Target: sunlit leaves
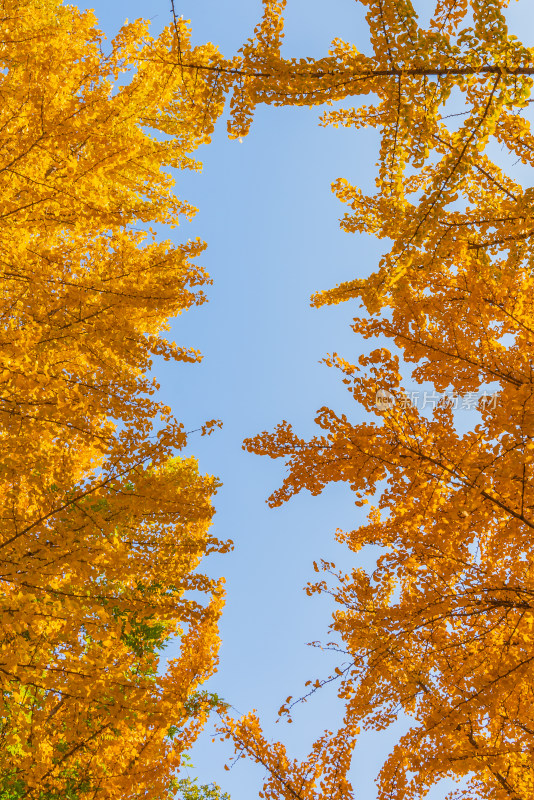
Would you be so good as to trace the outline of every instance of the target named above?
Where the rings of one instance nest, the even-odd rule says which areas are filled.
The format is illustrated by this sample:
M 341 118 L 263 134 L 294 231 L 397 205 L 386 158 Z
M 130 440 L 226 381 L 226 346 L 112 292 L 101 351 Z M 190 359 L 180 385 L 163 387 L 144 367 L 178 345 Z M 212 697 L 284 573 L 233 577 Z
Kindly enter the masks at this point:
M 0 474 L 1 535 L 0 678 L 3 690 L 0 729 L 1 796 L 42 799 L 98 797 L 171 797 L 182 753 L 189 748 L 214 704 L 196 689 L 215 669 L 218 645 L 217 624 L 223 601 L 222 584 L 196 571 L 203 555 L 228 548 L 209 533 L 216 480 L 199 474 L 195 460 L 174 458 L 186 441 L 185 430 L 155 395 L 157 384 L 150 376 L 154 356 L 175 361 L 197 361 L 200 355 L 163 338 L 171 318 L 202 301 L 209 277 L 195 261 L 205 247 L 199 240 L 180 245 L 158 240 L 149 225 L 177 224 L 180 216 L 190 217 L 195 210 L 176 196 L 169 168 L 198 169 L 191 153 L 209 138 L 223 105 L 224 83 L 211 71 L 192 80 L 178 67 L 180 57 L 210 65 L 219 58 L 214 46 L 192 48 L 186 23 L 176 21 L 154 40 L 142 19 L 124 26 L 111 44 L 103 40 L 92 15 L 52 0 L 3 0 L 0 17 L 0 179 L 2 198 L 0 221 L 0 435 L 3 453 Z M 174 638 L 179 644 L 178 655 L 165 666 L 160 661 L 161 648 Z
M 371 94 L 368 105 L 325 112 L 321 124 L 376 129 L 381 135 L 375 194 L 368 194 L 342 177 L 333 184 L 335 193 L 348 209 L 340 224 L 346 232 L 376 236 L 388 244 L 377 271 L 316 294 L 314 306 L 356 299 L 361 310 L 352 327 L 363 339 L 389 339 L 392 353 L 382 346 L 352 363 L 333 353 L 326 363 L 338 369 L 354 399 L 371 418 L 359 424 L 325 407 L 317 413 L 318 434 L 307 442 L 286 422 L 245 442 L 247 450 L 285 460 L 288 470 L 283 485 L 269 499 L 277 506 L 304 489 L 316 495 L 331 482 L 347 482 L 359 507 L 372 503 L 366 525 L 337 535 L 355 554 L 370 544 L 380 548 L 375 568 L 367 571 L 356 565 L 346 574 L 324 563 L 325 576 L 307 591 L 331 592 L 337 603 L 331 628 L 350 661 L 335 675 L 345 707 L 344 726 L 337 736 L 319 739 L 314 761 L 292 762 L 281 745 L 266 742 L 256 717 L 224 721 L 223 732 L 268 770 L 266 796 L 301 799 L 336 796 L 336 784 L 319 785 L 317 770 L 338 762 L 337 785 L 346 780 L 357 723 L 381 731 L 404 714 L 410 724 L 378 775 L 379 798 L 418 799 L 445 776 L 471 781 L 457 796 L 516 800 L 532 796 L 534 782 L 531 755 L 534 744 L 533 668 L 534 575 L 532 562 L 534 409 L 533 375 L 534 341 L 532 193 L 492 160 L 495 141 L 515 160 L 534 166 L 531 129 L 525 112 L 532 90 L 532 52 L 507 30 L 503 1 L 437 2 L 429 28 L 422 28 L 410 1 L 366 0 L 372 54 L 364 56 L 348 43 L 335 41 L 328 56 L 317 61 L 263 57 L 259 46 L 247 58 L 264 79 L 256 79 L 250 102 L 305 106 Z M 422 409 L 410 400 L 410 380 L 434 399 Z M 471 396 L 478 413 L 465 414 L 463 401 Z

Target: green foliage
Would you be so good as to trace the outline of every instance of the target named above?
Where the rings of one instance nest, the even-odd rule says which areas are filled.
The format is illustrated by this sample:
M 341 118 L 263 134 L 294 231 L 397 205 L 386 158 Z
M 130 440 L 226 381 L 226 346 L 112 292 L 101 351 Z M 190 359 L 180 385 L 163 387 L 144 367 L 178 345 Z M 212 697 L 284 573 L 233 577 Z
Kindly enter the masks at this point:
M 206 691 L 193 693 L 184 704 L 184 716 L 189 717 L 196 717 L 202 709 L 208 712 L 215 709 L 227 709 L 227 704 L 215 693 L 210 693 Z M 167 735 L 171 740 L 182 728 L 180 726 L 171 725 L 168 730 Z M 185 753 L 181 761 L 188 766 L 193 766 Z
M 214 783 L 201 785 L 197 783 L 197 779 L 184 778 L 176 782 L 176 788 L 178 792 L 177 796 L 178 800 L 231 800 L 230 795 L 222 791 L 221 787 Z
M 42 788 L 37 795 L 33 795 L 38 800 L 77 800 L 87 794 L 92 789 L 88 781 L 78 779 L 76 776 L 72 775 L 67 778 L 65 785 L 59 790 L 52 788 Z M 25 781 L 14 773 L 0 777 L 0 800 L 26 800 L 28 797 L 28 790 Z
M 164 647 L 167 640 L 165 623 L 157 621 L 152 623 L 146 618 L 139 620 L 135 614 L 129 617 L 130 632 L 123 632 L 121 639 L 125 642 L 138 657 L 142 657 L 149 653 L 154 653 Z

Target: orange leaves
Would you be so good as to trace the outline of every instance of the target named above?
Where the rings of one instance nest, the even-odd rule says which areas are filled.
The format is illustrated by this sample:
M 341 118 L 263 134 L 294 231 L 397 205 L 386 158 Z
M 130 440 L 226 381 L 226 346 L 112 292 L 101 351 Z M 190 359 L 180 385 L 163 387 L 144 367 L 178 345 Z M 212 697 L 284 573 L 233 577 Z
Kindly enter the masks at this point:
M 213 74 L 187 81 L 169 52 L 181 34 L 181 55 L 210 63 L 218 56 L 211 45 L 190 50 L 187 27 L 167 28 L 155 42 L 142 20 L 124 27 L 103 56 L 93 15 L 59 3 L 2 0 L 0 179 L 4 207 L 0 219 L 1 327 L 0 427 L 3 455 L 0 471 L 1 554 L 0 661 L 2 739 L 0 743 L 1 791 L 26 796 L 70 796 L 97 791 L 107 798 L 168 797 L 181 752 L 190 746 L 206 718 L 206 704 L 188 702 L 200 683 L 215 670 L 218 646 L 217 623 L 223 601 L 223 584 L 196 571 L 205 554 L 230 548 L 210 534 L 215 479 L 200 475 L 195 460 L 174 457 L 187 441 L 183 427 L 156 397 L 149 373 L 154 355 L 177 361 L 198 361 L 199 354 L 163 339 L 169 318 L 205 300 L 202 289 L 211 280 L 194 261 L 206 246 L 198 241 L 180 245 L 157 241 L 147 223 L 177 224 L 179 214 L 190 216 L 195 210 L 175 197 L 166 167 L 195 168 L 190 152 L 208 139 L 223 103 Z M 158 675 L 159 650 L 175 636 L 183 636 L 180 654 L 164 675 Z M 122 71 L 130 80 L 115 91 L 112 85 Z M 164 142 L 156 130 L 172 136 Z
M 120 742 L 136 759 L 139 769 L 153 770 L 154 764 L 168 760 L 168 745 L 163 737 L 170 723 L 177 724 L 176 708 L 214 668 L 218 642 L 216 625 L 222 602 L 222 587 L 200 576 L 189 577 L 204 553 L 218 543 L 207 535 L 212 510 L 209 503 L 210 481 L 199 477 L 194 462 L 175 461 L 157 474 L 152 470 L 138 473 L 137 481 L 107 492 L 95 493 L 74 505 L 50 542 L 42 542 L 37 528 L 32 547 L 40 568 L 32 575 L 29 562 L 22 577 L 20 565 L 9 576 L 4 566 L 4 580 L 10 585 L 25 579 L 20 592 L 10 595 L 9 614 L 21 623 L 20 627 L 5 626 L 1 661 L 10 687 L 31 685 L 37 691 L 26 724 L 8 696 L 3 713 L 5 725 L 24 732 L 29 724 L 38 743 L 42 737 L 50 752 L 41 764 L 50 766 L 67 744 L 77 751 L 86 730 L 90 730 L 93 750 L 99 753 L 99 769 L 77 758 L 78 767 L 89 782 L 105 780 L 109 792 L 115 787 L 105 775 L 113 762 L 118 780 L 129 765 L 116 757 L 117 736 L 107 741 L 108 726 L 121 733 Z M 170 637 L 180 632 L 181 624 L 189 625 L 189 635 L 184 638 L 180 658 L 170 665 L 165 675 L 156 680 L 157 649 Z M 190 588 L 214 596 L 205 609 L 182 595 Z M 197 728 L 195 720 L 184 719 L 181 746 L 186 748 Z M 39 786 L 41 772 L 30 769 L 24 776 L 28 786 Z M 45 722 L 60 698 L 52 728 Z M 69 567 L 58 574 L 51 556 Z M 6 770 L 13 763 L 0 752 Z M 159 736 L 159 744 L 148 745 L 154 735 Z M 162 771 L 161 780 L 170 780 L 170 773 Z
M 265 768 L 268 776 L 260 796 L 267 798 L 284 798 L 284 800 L 317 800 L 328 797 L 334 800 L 347 800 L 353 797 L 351 785 L 345 777 L 349 766 L 350 754 L 359 731 L 356 726 L 347 723 L 335 734 L 327 732 L 315 742 L 308 757 L 301 762 L 288 758 L 285 746 L 278 742 L 269 744 L 264 736 L 258 719 L 252 712 L 236 722 L 226 714 L 222 714 L 222 723 L 219 727 L 220 735 L 225 738 L 232 738 L 235 745 L 237 757 L 251 757 Z
M 223 423 L 219 420 L 210 420 L 203 425 L 201 431 L 202 436 L 206 435 L 210 436 L 214 432 L 215 428 L 222 428 Z
M 350 210 L 341 223 L 344 230 L 391 240 L 376 272 L 314 296 L 315 306 L 357 297 L 368 312 L 352 326 L 365 339 L 384 337 L 391 342 L 352 364 L 334 353 L 326 362 L 339 369 L 356 402 L 375 418 L 359 425 L 325 407 L 317 412 L 318 435 L 306 442 L 285 423 L 244 443 L 247 450 L 287 460 L 288 478 L 269 501 L 276 506 L 303 489 L 318 495 L 330 482 L 348 482 L 360 507 L 376 496 L 365 526 L 338 536 L 355 553 L 370 544 L 381 548 L 374 569 L 335 573 L 333 564 L 322 563 L 328 576 L 307 592 L 332 591 L 338 606 L 332 625 L 351 661 L 333 672 L 347 713 L 338 733 L 320 735 L 307 759 L 294 762 L 280 743 L 268 744 L 254 714 L 236 722 L 223 714 L 222 732 L 268 770 L 265 797 L 347 800 L 352 791 L 347 776 L 360 721 L 381 731 L 405 712 L 413 723 L 380 772 L 379 798 L 417 798 L 444 776 L 473 775 L 473 790 L 480 798 L 531 797 L 534 779 L 531 762 L 534 709 L 531 702 L 534 589 L 531 551 L 534 505 L 532 470 L 534 426 L 533 357 L 532 196 L 494 164 L 485 152 L 493 138 L 525 163 L 532 163 L 531 127 L 520 116 L 532 91 L 532 53 L 507 32 L 500 0 L 438 1 L 429 30 L 422 29 L 410 0 L 366 0 L 372 52 L 367 56 L 339 39 L 322 60 L 282 58 L 283 1 L 265 0 L 263 18 L 238 55 L 228 61 L 211 45 L 193 48 L 185 21 L 177 19 L 154 41 L 142 20 L 124 27 L 104 57 L 92 16 L 54 2 L 2 0 L 0 180 L 4 205 L 0 220 L 0 326 L 3 332 L 0 370 L 0 485 L 2 589 L 0 659 L 3 694 L 0 769 L 7 786 L 35 796 L 98 791 L 108 798 L 168 797 L 181 754 L 193 742 L 211 707 L 195 691 L 216 666 L 223 584 L 196 571 L 204 554 L 230 548 L 209 534 L 216 480 L 199 474 L 194 461 L 173 458 L 187 440 L 183 427 L 157 398 L 149 374 L 154 356 L 196 362 L 200 354 L 163 339 L 169 318 L 202 301 L 209 278 L 193 261 L 204 249 L 199 241 L 176 247 L 137 229 L 152 223 L 173 225 L 196 210 L 174 196 L 167 166 L 198 170 L 191 153 L 209 138 L 231 88 L 230 136 L 246 135 L 256 104 L 315 105 L 370 94 L 370 105 L 325 114 L 324 124 L 380 129 L 377 192 L 371 196 L 340 178 L 333 189 Z M 413 380 L 455 400 L 492 388 L 492 403 L 476 398 L 478 421 L 459 420 L 460 406 L 438 399 L 429 414 L 411 404 L 406 372 L 411 363 Z M 180 656 L 158 675 L 158 651 L 174 636 L 181 637 Z M 452 124 L 448 104 L 453 91 L 464 105 Z M 221 423 L 211 419 L 199 430 L 207 436 Z M 131 79 L 115 91 L 112 83 L 125 71 Z
M 433 17 L 431 23 L 432 27 L 448 35 L 452 34 L 459 24 L 467 14 L 469 4 L 468 0 L 437 0 Z
M 492 140 L 525 164 L 532 164 L 531 124 L 521 116 L 532 90 L 532 52 L 507 31 L 503 0 L 438 1 L 428 31 L 420 27 L 412 3 L 366 0 L 372 55 L 364 56 L 348 43 L 335 41 L 327 58 L 316 60 L 275 58 L 251 44 L 248 58 L 264 81 L 255 80 L 253 103 L 309 105 L 372 93 L 373 104 L 326 113 L 322 124 L 377 128 L 381 135 L 376 194 L 368 197 L 341 177 L 332 188 L 349 210 L 340 224 L 347 231 L 390 240 L 390 247 L 369 279 L 360 276 L 311 298 L 314 306 L 358 298 L 368 314 L 354 320 L 354 331 L 366 339 L 388 339 L 399 360 L 383 347 L 352 364 L 333 354 L 325 362 L 340 369 L 354 400 L 377 420 L 357 424 L 325 407 L 317 412 L 318 435 L 305 442 L 286 422 L 245 442 L 247 450 L 285 460 L 289 470 L 282 487 L 269 500 L 276 506 L 305 489 L 316 495 L 331 482 L 344 481 L 352 488 L 357 506 L 376 496 L 365 525 L 339 536 L 354 553 L 370 544 L 381 548 L 375 569 L 336 574 L 325 564 L 326 578 L 306 590 L 333 592 L 338 606 L 331 625 L 353 660 L 339 687 L 348 725 L 364 724 L 381 731 L 404 713 L 412 725 L 390 755 L 379 776 L 379 798 L 419 798 L 445 777 L 471 779 L 464 796 L 497 799 L 531 797 L 534 788 L 532 670 L 534 574 L 531 549 L 534 503 L 532 467 L 534 322 L 532 259 L 531 193 L 494 163 L 487 153 Z M 282 746 L 267 744 L 254 717 L 227 726 L 237 745 L 268 769 L 267 797 L 332 797 L 338 789 L 318 777 L 337 759 L 339 784 L 344 786 L 355 738 L 347 729 L 318 741 L 314 762 L 319 772 L 306 774 L 306 763 L 289 762 Z M 410 381 L 434 398 L 424 409 L 411 399 Z

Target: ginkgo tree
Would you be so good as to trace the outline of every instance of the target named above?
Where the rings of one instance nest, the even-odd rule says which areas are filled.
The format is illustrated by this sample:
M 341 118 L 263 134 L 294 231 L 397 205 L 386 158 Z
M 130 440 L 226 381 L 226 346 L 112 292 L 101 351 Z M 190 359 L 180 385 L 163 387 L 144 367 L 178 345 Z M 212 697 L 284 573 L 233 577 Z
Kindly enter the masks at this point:
M 359 727 L 385 728 L 403 712 L 412 722 L 378 776 L 380 798 L 418 798 L 445 776 L 470 779 L 465 797 L 525 800 L 533 795 L 532 627 L 531 530 L 534 526 L 530 473 L 534 449 L 532 394 L 532 192 L 504 173 L 488 155 L 494 142 L 532 166 L 534 143 L 526 113 L 532 87 L 534 53 L 507 32 L 503 0 L 438 0 L 430 27 L 422 29 L 410 0 L 366 0 L 372 56 L 338 39 L 323 59 L 283 58 L 283 1 L 267 0 L 255 35 L 229 60 L 210 45 L 192 48 L 187 25 L 175 15 L 157 40 L 142 21 L 124 26 L 106 51 L 92 15 L 52 0 L 2 0 L 0 17 L 1 307 L 0 434 L 4 443 L 0 483 L 2 573 L 0 773 L 5 797 L 167 797 L 178 788 L 175 772 L 216 700 L 197 688 L 215 667 L 222 585 L 195 571 L 203 554 L 226 549 L 209 531 L 216 480 L 199 474 L 195 461 L 174 457 L 187 439 L 182 427 L 154 395 L 158 385 L 148 377 L 154 356 L 194 362 L 199 356 L 164 339 L 169 318 L 202 301 L 208 278 L 194 260 L 204 248 L 199 241 L 179 246 L 158 240 L 150 224 L 172 224 L 194 210 L 174 196 L 168 168 L 196 169 L 191 153 L 208 138 L 230 92 L 230 136 L 246 136 L 256 105 L 317 105 L 369 94 L 371 105 L 325 112 L 323 124 L 378 128 L 382 134 L 375 196 L 340 178 L 333 188 L 349 209 L 341 224 L 346 231 L 377 236 L 391 244 L 374 274 L 316 294 L 315 305 L 353 300 L 363 309 L 353 328 L 366 339 L 391 340 L 352 364 L 334 353 L 326 362 L 340 369 L 353 397 L 375 420 L 357 424 L 327 408 L 318 413 L 319 434 L 309 442 L 298 437 L 287 423 L 246 443 L 249 450 L 288 460 L 289 476 L 271 501 L 276 505 L 305 488 L 316 494 L 331 481 L 347 482 L 358 504 L 375 503 L 366 526 L 338 536 L 355 552 L 370 544 L 382 547 L 376 569 L 334 573 L 337 608 L 333 623 L 349 664 L 337 669 L 346 713 L 340 731 L 321 734 L 306 761 L 290 761 L 282 744 L 267 744 L 257 718 L 224 719 L 223 732 L 268 769 L 267 796 L 304 799 L 350 797 L 349 767 Z M 404 385 L 410 363 L 414 379 L 456 396 L 493 388 L 492 402 L 479 403 L 480 423 L 462 432 L 453 408 L 440 402 L 430 417 L 411 405 Z M 160 675 L 157 652 L 173 636 L 180 637 L 180 654 Z M 456 130 L 447 123 L 452 90 L 463 96 L 465 115 Z M 308 591 L 332 586 L 325 579 Z
M 180 216 L 190 217 L 195 210 L 174 195 L 171 169 L 199 169 L 191 153 L 208 139 L 223 105 L 225 82 L 212 70 L 191 80 L 176 66 L 178 51 L 205 66 L 221 61 L 213 45 L 191 48 L 185 23 L 174 21 L 154 40 L 143 20 L 125 25 L 111 43 L 104 42 L 93 15 L 53 0 L 1 0 L 0 5 L 0 276 L 0 436 L 2 443 L 0 478 L 0 619 L 0 790 L 2 798 L 170 797 L 182 753 L 190 747 L 215 701 L 198 687 L 216 668 L 218 643 L 217 624 L 223 601 L 223 584 L 196 571 L 202 556 L 229 548 L 209 533 L 217 480 L 199 473 L 195 460 L 175 457 L 188 439 L 182 426 L 155 396 L 157 384 L 149 375 L 154 357 L 195 362 L 200 356 L 165 339 L 169 318 L 203 301 L 209 278 L 195 260 L 205 246 L 199 240 L 180 245 L 158 240 L 151 224 L 176 225 Z M 179 637 L 179 655 L 162 670 L 158 652 L 172 637 Z
M 365 0 L 372 55 L 338 39 L 323 59 L 283 58 L 283 2 L 265 1 L 263 18 L 239 55 L 229 131 L 232 136 L 246 135 L 256 105 L 317 105 L 368 94 L 369 105 L 324 112 L 322 125 L 377 128 L 381 136 L 375 195 L 367 195 L 343 178 L 334 183 L 334 192 L 349 209 L 340 224 L 345 231 L 376 236 L 388 245 L 377 271 L 316 294 L 315 306 L 353 300 L 362 309 L 354 323 L 355 333 L 380 345 L 353 364 L 334 353 L 325 362 L 337 368 L 368 420 L 358 424 L 326 407 L 317 413 L 318 434 L 308 441 L 299 437 L 287 422 L 244 443 L 250 451 L 287 461 L 288 477 L 269 501 L 276 506 L 305 489 L 316 495 L 330 482 L 347 482 L 359 507 L 372 502 L 367 525 L 337 535 L 354 552 L 378 544 L 381 553 L 373 570 L 356 566 L 347 574 L 324 562 L 325 577 L 307 591 L 333 591 L 337 604 L 332 627 L 346 656 L 337 671 L 346 716 L 339 732 L 320 735 L 307 761 L 290 761 L 282 744 L 268 744 L 254 714 L 237 722 L 225 716 L 221 732 L 268 770 L 264 796 L 275 798 L 347 798 L 352 796 L 349 770 L 359 728 L 385 729 L 402 714 L 409 724 L 378 775 L 379 798 L 419 798 L 446 777 L 464 781 L 454 797 L 526 800 L 534 794 L 533 622 L 534 434 L 533 376 L 534 314 L 532 188 L 522 186 L 490 158 L 496 144 L 528 167 L 534 166 L 534 141 L 528 116 L 534 70 L 534 53 L 507 30 L 504 0 L 437 0 L 429 27 L 422 28 L 410 0 Z M 412 404 L 407 386 L 410 378 L 433 390 L 437 401 L 430 415 Z M 478 397 L 478 422 L 470 426 L 450 398 Z M 454 90 L 456 124 L 449 119 Z

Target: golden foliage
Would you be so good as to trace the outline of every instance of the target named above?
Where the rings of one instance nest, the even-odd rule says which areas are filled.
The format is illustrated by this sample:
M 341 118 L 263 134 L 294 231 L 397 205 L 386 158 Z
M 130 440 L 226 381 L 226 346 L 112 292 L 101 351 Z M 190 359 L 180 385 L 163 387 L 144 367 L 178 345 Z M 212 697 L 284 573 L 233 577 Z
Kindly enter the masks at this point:
M 534 744 L 533 667 L 534 577 L 531 542 L 534 525 L 534 401 L 532 366 L 534 355 L 534 306 L 532 194 L 490 160 L 496 143 L 528 166 L 534 166 L 534 141 L 525 111 L 531 95 L 534 53 L 507 32 L 503 0 L 439 1 L 428 30 L 420 27 L 410 0 L 365 0 L 373 54 L 366 57 L 346 42 L 335 41 L 328 56 L 320 60 L 284 60 L 273 47 L 266 53 L 260 40 L 242 59 L 255 70 L 243 108 L 261 103 L 310 105 L 363 94 L 371 95 L 370 105 L 324 113 L 323 124 L 377 128 L 381 135 L 376 194 L 369 196 L 342 178 L 333 189 L 350 210 L 340 223 L 346 231 L 370 234 L 391 243 L 376 272 L 316 295 L 315 305 L 357 299 L 366 312 L 354 321 L 354 330 L 366 339 L 389 339 L 399 356 L 382 347 L 350 364 L 334 353 L 326 362 L 339 369 L 356 402 L 376 420 L 357 424 L 325 407 L 316 418 L 321 433 L 306 442 L 286 423 L 245 443 L 249 450 L 287 461 L 289 475 L 269 501 L 276 506 L 304 488 L 316 495 L 330 482 L 346 481 L 360 506 L 375 498 L 366 526 L 338 536 L 355 552 L 371 544 L 381 548 L 375 569 L 338 573 L 332 564 L 322 564 L 335 582 L 321 581 L 308 591 L 334 591 L 337 607 L 332 625 L 350 662 L 339 678 L 346 725 L 335 737 L 321 737 L 308 762 L 289 763 L 280 744 L 268 745 L 255 718 L 222 724 L 237 745 L 269 769 L 268 797 L 317 798 L 351 795 L 345 782 L 357 725 L 382 730 L 404 713 L 412 724 L 393 750 L 379 776 L 379 799 L 419 798 L 444 777 L 469 780 L 455 797 L 526 800 L 534 794 Z M 411 405 L 405 384 L 412 364 L 412 378 L 434 392 L 478 400 L 479 422 L 466 431 L 470 419 L 456 415 L 450 404 L 436 403 L 430 417 Z M 340 762 L 335 782 L 321 785 L 312 767 Z M 459 117 L 449 122 L 450 98 L 454 91 Z M 376 405 L 378 391 L 389 393 L 390 403 Z M 266 2 L 266 18 L 278 11 L 278 4 Z M 281 31 L 280 16 L 269 28 Z
M 174 771 L 202 725 L 212 701 L 196 689 L 213 671 L 217 656 L 217 621 L 222 603 L 222 584 L 195 572 L 203 555 L 228 548 L 209 534 L 215 479 L 200 476 L 194 460 L 173 458 L 187 440 L 183 428 L 154 396 L 158 384 L 148 377 L 154 356 L 195 362 L 200 356 L 164 339 L 169 318 L 204 300 L 202 288 L 210 279 L 193 260 L 205 247 L 199 240 L 179 246 L 157 240 L 149 224 L 176 224 L 180 215 L 190 216 L 195 210 L 175 197 L 169 168 L 199 169 L 190 152 L 208 140 L 223 103 L 224 83 L 212 71 L 188 81 L 176 65 L 178 50 L 208 66 L 220 58 L 212 45 L 191 49 L 186 24 L 178 21 L 153 40 L 143 20 L 124 26 L 111 44 L 103 43 L 92 15 L 52 0 L 2 0 L 0 7 L 0 186 L 3 202 L 0 217 L 1 325 L 0 410 L 1 603 L 0 673 L 3 695 L 0 717 L 0 768 L 2 797 L 166 797 L 172 792 Z M 158 649 L 173 636 L 180 636 L 180 655 L 158 672 Z

